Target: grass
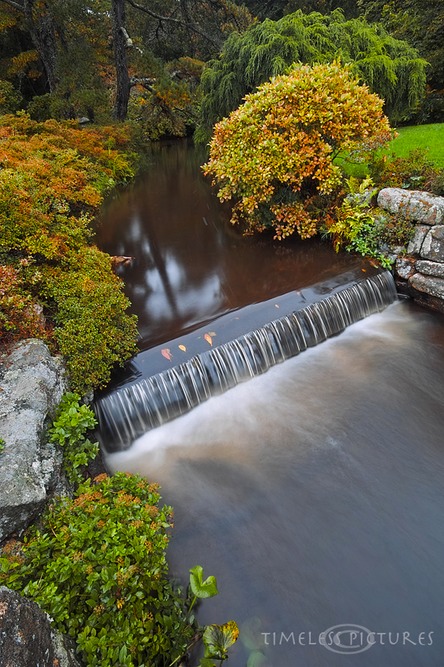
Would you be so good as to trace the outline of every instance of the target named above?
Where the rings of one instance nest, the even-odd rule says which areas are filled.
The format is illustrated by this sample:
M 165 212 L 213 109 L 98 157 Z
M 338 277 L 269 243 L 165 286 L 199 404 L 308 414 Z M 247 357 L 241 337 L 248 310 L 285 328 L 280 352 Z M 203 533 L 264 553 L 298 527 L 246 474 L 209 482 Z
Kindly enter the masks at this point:
M 444 123 L 432 124 L 402 127 L 397 130 L 398 136 L 389 145 L 387 152 L 394 153 L 400 157 L 406 157 L 409 152 L 417 148 L 423 149 L 426 153 L 427 158 L 441 168 L 444 168 Z
M 408 126 L 397 129 L 398 136 L 390 142 L 384 150 L 385 154 L 393 154 L 398 157 L 405 157 L 413 150 L 418 148 L 424 150 L 426 157 L 438 167 L 444 170 L 444 123 L 432 124 L 413 126 Z M 347 175 L 362 178 L 366 176 L 368 172 L 367 165 L 354 163 L 348 160 L 346 155 L 341 155 L 336 158 L 335 162 L 340 165 Z

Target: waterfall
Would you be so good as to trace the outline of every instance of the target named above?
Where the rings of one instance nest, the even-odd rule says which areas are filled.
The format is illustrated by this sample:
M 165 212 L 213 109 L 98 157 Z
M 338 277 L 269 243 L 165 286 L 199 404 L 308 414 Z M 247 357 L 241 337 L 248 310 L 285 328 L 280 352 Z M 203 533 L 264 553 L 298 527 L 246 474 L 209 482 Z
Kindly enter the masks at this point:
M 231 388 L 245 380 L 263 373 L 272 366 L 292 357 L 343 331 L 346 327 L 374 313 L 379 312 L 398 298 L 392 274 L 386 271 L 358 282 L 336 293 L 228 342 L 193 357 L 186 362 L 105 395 L 95 402 L 94 408 L 99 424 L 99 439 L 107 452 L 117 451 L 128 448 L 132 442 L 146 432 L 189 411 L 206 400 Z

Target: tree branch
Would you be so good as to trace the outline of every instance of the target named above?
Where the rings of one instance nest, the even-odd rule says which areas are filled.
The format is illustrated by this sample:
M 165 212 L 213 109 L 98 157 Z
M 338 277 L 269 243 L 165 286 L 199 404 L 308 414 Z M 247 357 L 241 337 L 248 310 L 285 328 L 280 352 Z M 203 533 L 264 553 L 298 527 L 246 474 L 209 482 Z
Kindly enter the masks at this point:
M 187 29 L 191 30 L 202 37 L 215 46 L 219 46 L 219 44 L 216 40 L 194 24 L 185 22 L 181 19 L 175 18 L 172 16 L 164 16 L 160 15 L 153 11 L 135 2 L 135 0 L 126 0 L 132 7 L 136 9 L 145 13 L 161 22 L 163 21 L 168 22 L 172 22 L 177 24 Z
M 24 6 L 14 0 L 0 0 L 0 1 L 5 3 L 17 10 L 23 12 L 24 10 Z

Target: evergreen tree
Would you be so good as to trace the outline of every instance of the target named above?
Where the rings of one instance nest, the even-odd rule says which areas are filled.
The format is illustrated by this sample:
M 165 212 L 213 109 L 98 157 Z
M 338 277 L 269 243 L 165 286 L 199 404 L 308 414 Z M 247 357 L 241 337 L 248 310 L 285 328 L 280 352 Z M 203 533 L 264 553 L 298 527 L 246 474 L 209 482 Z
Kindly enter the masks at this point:
M 306 14 L 298 11 L 277 21 L 266 20 L 249 28 L 244 34 L 232 34 L 225 43 L 220 56 L 209 64 L 202 77 L 202 98 L 200 124 L 197 134 L 198 139 L 207 140 L 216 121 L 225 116 L 238 106 L 244 96 L 272 77 L 285 73 L 293 63 L 299 62 L 309 64 L 331 62 L 336 59 L 351 66 L 351 71 L 385 101 L 385 112 L 394 124 L 407 119 L 418 106 L 424 93 L 426 61 L 420 58 L 416 50 L 404 41 L 396 40 L 380 25 L 370 25 L 364 18 L 347 20 L 339 9 L 328 15 L 317 13 Z
M 357 5 L 360 10 L 368 20 L 381 22 L 390 33 L 397 38 L 406 40 L 417 48 L 419 52 L 430 64 L 428 72 L 428 81 L 431 86 L 438 89 L 444 88 L 444 4 L 442 0 L 358 0 Z

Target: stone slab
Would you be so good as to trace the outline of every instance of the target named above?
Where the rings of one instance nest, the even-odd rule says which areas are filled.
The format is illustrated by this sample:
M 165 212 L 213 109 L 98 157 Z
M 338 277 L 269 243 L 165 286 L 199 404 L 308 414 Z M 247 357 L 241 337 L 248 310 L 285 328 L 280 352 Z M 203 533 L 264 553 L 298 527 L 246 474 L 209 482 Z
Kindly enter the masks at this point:
M 378 206 L 394 214 L 397 214 L 406 219 L 422 224 L 431 226 L 444 223 L 444 197 L 421 191 L 413 191 L 400 188 L 384 188 L 379 193 L 377 199 Z

